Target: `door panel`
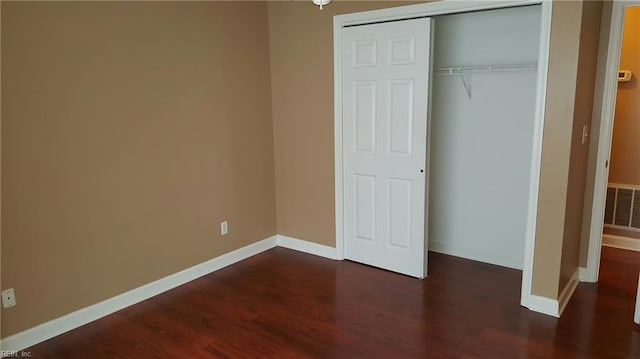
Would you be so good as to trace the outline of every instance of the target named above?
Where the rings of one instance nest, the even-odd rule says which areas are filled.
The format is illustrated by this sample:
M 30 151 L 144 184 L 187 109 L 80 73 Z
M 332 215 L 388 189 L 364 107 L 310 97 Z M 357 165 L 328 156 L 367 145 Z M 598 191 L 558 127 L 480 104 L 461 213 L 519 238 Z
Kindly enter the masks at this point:
M 345 258 L 420 278 L 426 275 L 425 237 L 426 225 L 425 210 L 428 167 L 426 161 L 428 130 L 428 117 L 431 23 L 429 18 L 350 27 L 343 29 L 343 100 L 344 220 Z
M 412 149 L 412 137 L 413 128 L 412 124 L 413 118 L 413 80 L 391 80 L 389 83 L 389 113 L 388 117 L 389 121 L 388 142 L 390 146 L 389 152 L 394 154 L 407 155 L 411 155 Z
M 390 225 L 389 240 L 390 245 L 407 250 L 411 250 L 411 215 L 412 181 L 401 179 L 396 179 L 390 178 L 388 181 L 389 205 L 389 216 L 388 221 Z
M 376 83 L 372 81 L 356 81 L 354 84 L 354 111 L 355 139 L 356 151 L 373 153 L 375 150 L 375 113 Z
M 376 223 L 375 197 L 376 193 L 375 188 L 375 176 L 359 175 L 354 175 L 355 179 L 355 202 L 354 209 L 356 212 L 356 238 L 374 243 L 375 243 Z

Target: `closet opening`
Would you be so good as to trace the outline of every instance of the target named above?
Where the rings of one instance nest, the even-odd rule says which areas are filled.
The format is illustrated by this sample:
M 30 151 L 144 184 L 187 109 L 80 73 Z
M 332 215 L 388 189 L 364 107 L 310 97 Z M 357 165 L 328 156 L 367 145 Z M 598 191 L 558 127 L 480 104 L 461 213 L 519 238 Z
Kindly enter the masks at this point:
M 434 65 L 432 85 L 428 246 L 429 250 L 520 270 L 524 267 L 524 254 L 533 152 L 540 31 L 541 6 L 537 5 L 434 17 Z

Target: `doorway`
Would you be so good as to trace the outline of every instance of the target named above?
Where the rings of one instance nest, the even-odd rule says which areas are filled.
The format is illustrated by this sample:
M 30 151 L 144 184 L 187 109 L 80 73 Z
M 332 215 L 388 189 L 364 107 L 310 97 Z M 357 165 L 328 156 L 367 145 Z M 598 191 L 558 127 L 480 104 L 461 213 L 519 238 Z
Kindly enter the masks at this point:
M 633 171 L 628 171 L 624 165 L 625 159 L 633 150 L 625 145 L 630 142 L 623 130 L 629 125 L 633 126 L 635 122 L 622 120 L 633 106 L 626 108 L 624 102 L 620 102 L 620 112 L 617 108 L 617 97 L 620 93 L 622 101 L 635 91 L 637 80 L 633 81 L 633 70 L 624 67 L 632 65 L 629 59 L 623 59 L 623 33 L 626 26 L 635 27 L 631 22 L 625 24 L 625 14 L 628 10 L 633 13 L 640 3 L 640 1 L 616 1 L 611 4 L 610 12 L 603 11 L 601 41 L 598 69 L 600 85 L 596 87 L 594 110 L 594 124 L 587 178 L 593 184 L 592 199 L 586 204 L 591 206 L 590 210 L 585 212 L 585 221 L 588 225 L 588 245 L 586 256 L 586 266 L 580 276 L 581 281 L 598 282 L 603 234 L 608 236 L 608 244 L 628 246 L 635 243 L 634 235 L 637 222 L 634 218 L 635 184 L 613 182 L 634 182 Z M 618 129 L 619 140 L 614 145 L 614 119 L 618 115 L 622 124 Z M 610 161 L 618 161 L 612 169 L 610 178 Z M 607 40 L 606 47 L 602 44 Z
M 616 95 L 610 158 L 608 170 L 608 181 L 606 194 L 603 229 L 603 245 L 624 249 L 640 251 L 640 161 L 640 102 L 636 100 L 640 97 L 640 82 L 637 77 L 640 73 L 640 53 L 636 52 L 640 45 L 640 6 L 630 6 L 625 9 L 621 51 L 618 69 L 618 86 Z

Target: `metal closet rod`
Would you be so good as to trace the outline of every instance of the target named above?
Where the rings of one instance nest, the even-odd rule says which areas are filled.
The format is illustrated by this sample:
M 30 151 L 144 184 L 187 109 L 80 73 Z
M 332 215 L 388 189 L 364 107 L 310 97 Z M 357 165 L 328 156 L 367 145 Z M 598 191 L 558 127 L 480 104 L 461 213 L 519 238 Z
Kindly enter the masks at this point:
M 531 64 L 506 64 L 494 65 L 474 66 L 454 67 L 450 67 L 434 68 L 434 74 L 439 75 L 455 75 L 477 73 L 502 72 L 536 71 L 537 67 L 537 63 L 533 63 Z

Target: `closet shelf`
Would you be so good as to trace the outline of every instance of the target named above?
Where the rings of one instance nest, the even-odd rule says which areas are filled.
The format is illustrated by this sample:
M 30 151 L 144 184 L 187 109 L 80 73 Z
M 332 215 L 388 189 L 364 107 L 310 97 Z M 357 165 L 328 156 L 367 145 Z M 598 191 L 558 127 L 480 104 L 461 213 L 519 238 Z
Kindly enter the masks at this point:
M 479 73 L 502 72 L 510 72 L 531 71 L 535 71 L 537 68 L 537 63 L 531 64 L 513 64 L 493 65 L 477 66 L 455 67 L 450 67 L 434 68 L 434 75 L 457 75 Z

